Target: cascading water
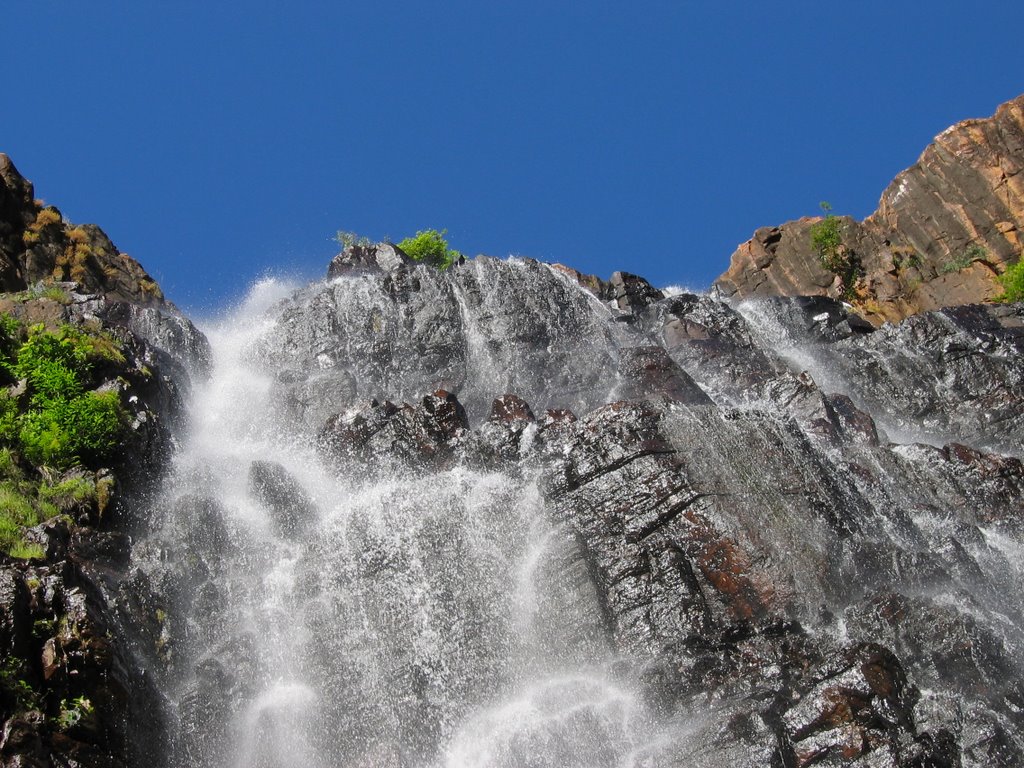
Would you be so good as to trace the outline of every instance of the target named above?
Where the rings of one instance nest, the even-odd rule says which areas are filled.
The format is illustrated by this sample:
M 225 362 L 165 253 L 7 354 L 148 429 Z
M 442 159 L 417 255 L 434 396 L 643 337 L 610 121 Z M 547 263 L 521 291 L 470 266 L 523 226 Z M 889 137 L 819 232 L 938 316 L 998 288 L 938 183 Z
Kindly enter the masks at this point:
M 238 313 L 208 327 L 213 371 L 193 392 L 191 429 L 175 459 L 157 528 L 136 556 L 167 608 L 159 646 L 165 690 L 176 711 L 172 765 L 224 768 L 247 766 L 506 766 L 752 768 L 864 757 L 864 765 L 921 766 L 957 739 L 965 766 L 1015 765 L 1014 730 L 1024 708 L 1019 461 L 974 450 L 993 441 L 1019 448 L 1020 415 L 1014 318 L 990 318 L 979 349 L 963 354 L 981 320 L 955 312 L 869 333 L 827 299 L 797 300 L 737 311 L 707 296 L 635 294 L 628 309 L 606 303 L 558 270 L 532 261 L 478 259 L 443 273 L 424 267 L 359 271 L 296 290 L 271 280 L 258 284 Z M 913 407 L 974 446 L 890 445 L 860 404 L 885 417 Z M 973 423 L 995 406 L 1002 432 Z M 810 365 L 824 387 L 799 372 Z M 905 336 L 921 342 L 907 354 Z
M 302 424 L 279 399 L 282 361 L 271 356 L 265 341 L 280 331 L 281 307 L 270 308 L 292 292 L 288 285 L 266 280 L 256 286 L 237 313 L 206 328 L 213 355 L 211 373 L 193 395 L 191 432 L 177 457 L 166 495 L 167 518 L 160 537 L 187 583 L 178 587 L 181 643 L 173 650 L 180 726 L 175 759 L 178 765 L 238 766 L 618 766 L 647 765 L 666 745 L 637 693 L 631 661 L 612 654 L 600 600 L 572 536 L 548 516 L 534 473 L 514 474 L 458 466 L 439 472 L 373 477 L 342 473 L 324 462 Z M 488 354 L 474 329 L 466 328 L 468 355 Z M 290 514 L 309 523 L 282 526 L 281 516 Z M 344 360 L 319 358 L 328 372 Z M 366 287 L 351 281 L 344 287 L 357 295 Z M 477 371 L 494 372 L 491 359 Z M 467 324 L 473 320 L 460 297 Z

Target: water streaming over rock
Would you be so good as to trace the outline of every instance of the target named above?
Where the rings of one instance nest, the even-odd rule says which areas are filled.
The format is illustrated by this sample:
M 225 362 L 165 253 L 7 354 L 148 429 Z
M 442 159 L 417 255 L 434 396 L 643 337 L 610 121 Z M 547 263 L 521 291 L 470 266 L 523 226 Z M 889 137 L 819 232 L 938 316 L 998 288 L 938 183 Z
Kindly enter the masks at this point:
M 160 522 L 137 558 L 168 607 L 160 654 L 165 690 L 176 711 L 170 763 L 183 766 L 672 766 L 925 765 L 936 755 L 955 753 L 964 765 L 1011 765 L 1024 751 L 1019 735 L 1024 708 L 1020 461 L 978 449 L 1021 446 L 1019 315 L 948 316 L 872 333 L 838 307 L 780 302 L 738 312 L 704 295 L 653 295 L 624 309 L 599 299 L 567 274 L 535 261 L 480 259 L 442 273 L 424 267 L 358 272 L 299 289 L 265 280 L 236 313 L 206 328 L 213 354 L 211 374 L 193 393 L 191 423 L 159 506 Z M 938 441 L 952 433 L 967 446 L 891 445 L 867 411 L 898 425 L 909 394 L 920 389 Z M 923 364 L 894 354 L 902 333 L 929 341 L 913 351 Z M 976 394 L 954 408 L 960 378 L 974 374 Z M 997 404 L 999 429 L 973 422 Z M 927 384 L 895 381 L 911 371 Z
M 631 765 L 651 729 L 624 660 L 616 658 L 607 636 L 600 601 L 571 536 L 547 514 L 535 471 L 511 473 L 456 465 L 442 471 L 372 478 L 338 471 L 324 461 L 281 388 L 294 383 L 293 359 L 272 351 L 298 301 L 272 307 L 292 290 L 269 280 L 258 285 L 238 313 L 206 329 L 213 353 L 212 374 L 195 392 L 191 434 L 177 457 L 167 496 L 168 517 L 162 535 L 174 555 L 183 628 L 172 656 L 180 667 L 178 763 L 230 766 L 439 765 Z M 517 382 L 538 397 L 548 381 L 508 350 L 487 342 L 468 315 L 470 302 L 495 323 L 502 322 L 475 283 L 449 285 L 439 280 L 428 305 L 448 300 L 446 321 L 465 347 L 449 363 L 464 361 L 455 378 L 494 381 L 488 397 Z M 371 322 L 384 301 L 369 279 L 354 279 L 323 287 L 349 329 L 359 316 Z M 307 350 L 319 362 L 309 378 L 342 382 L 348 369 L 373 364 L 331 348 Z M 425 383 L 408 372 L 396 392 L 406 394 Z M 567 357 L 592 341 L 584 338 L 573 348 L 547 328 Z M 408 356 L 420 377 L 436 378 L 436 369 Z M 593 312 L 582 293 L 572 305 Z M 591 387 L 610 390 L 615 378 Z

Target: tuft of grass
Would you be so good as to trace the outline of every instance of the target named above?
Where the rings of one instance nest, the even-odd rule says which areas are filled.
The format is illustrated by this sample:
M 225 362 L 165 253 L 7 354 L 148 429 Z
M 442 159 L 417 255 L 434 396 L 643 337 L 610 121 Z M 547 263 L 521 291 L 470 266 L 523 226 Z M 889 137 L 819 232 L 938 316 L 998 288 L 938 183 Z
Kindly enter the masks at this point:
M 22 491 L 16 483 L 10 481 L 0 482 L 0 549 L 13 557 L 25 559 L 29 559 L 42 556 L 42 547 L 27 542 L 24 537 L 26 528 L 36 525 L 43 520 L 31 498 Z
M 10 556 L 16 559 L 33 560 L 44 559 L 47 554 L 42 544 L 26 542 L 22 540 L 12 545 L 8 552 Z
M 75 476 L 52 485 L 44 482 L 39 487 L 39 498 L 41 504 L 47 504 L 53 509 L 60 511 L 68 511 L 86 504 L 94 503 L 97 499 L 97 489 L 95 483 L 84 477 Z

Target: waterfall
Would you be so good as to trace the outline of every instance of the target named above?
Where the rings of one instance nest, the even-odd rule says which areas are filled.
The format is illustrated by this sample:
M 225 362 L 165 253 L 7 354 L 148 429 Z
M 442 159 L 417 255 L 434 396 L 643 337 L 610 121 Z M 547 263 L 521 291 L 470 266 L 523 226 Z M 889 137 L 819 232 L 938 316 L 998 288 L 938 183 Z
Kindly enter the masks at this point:
M 304 287 L 263 280 L 235 312 L 207 325 L 212 371 L 193 388 L 190 429 L 181 439 L 149 539 L 133 554 L 161 602 L 160 682 L 174 712 L 169 763 L 174 766 L 481 768 L 533 766 L 719 768 L 863 758 L 858 764 L 926 765 L 954 739 L 965 766 L 981 766 L 995 748 L 1016 759 L 1015 730 L 1024 707 L 1020 505 L 1020 340 L 1014 315 L 955 310 L 872 331 L 828 299 L 776 300 L 733 308 L 708 296 L 678 294 L 619 311 L 559 271 L 533 261 L 480 258 L 443 273 L 419 265 L 391 272 L 356 272 Z M 952 434 L 956 445 L 889 442 L 918 420 L 932 443 Z
M 212 373 L 193 392 L 191 430 L 176 457 L 164 500 L 165 520 L 159 535 L 177 579 L 179 621 L 172 688 L 180 723 L 173 761 L 182 766 L 452 766 L 633 766 L 661 742 L 636 686 L 636 661 L 613 653 L 600 600 L 574 537 L 546 511 L 536 471 L 514 473 L 455 466 L 440 472 L 392 475 L 376 478 L 341 472 L 318 453 L 310 431 L 281 395 L 281 381 L 289 378 L 288 358 L 271 350 L 294 287 L 267 279 L 257 284 L 238 311 L 204 327 L 212 349 Z M 468 356 L 489 354 L 460 286 L 454 292 Z M 344 301 L 366 309 L 381 302 L 363 281 L 352 280 Z M 346 361 L 317 354 L 328 375 Z M 281 516 L 290 512 L 308 523 L 282 527 Z M 480 370 L 492 385 L 493 357 Z

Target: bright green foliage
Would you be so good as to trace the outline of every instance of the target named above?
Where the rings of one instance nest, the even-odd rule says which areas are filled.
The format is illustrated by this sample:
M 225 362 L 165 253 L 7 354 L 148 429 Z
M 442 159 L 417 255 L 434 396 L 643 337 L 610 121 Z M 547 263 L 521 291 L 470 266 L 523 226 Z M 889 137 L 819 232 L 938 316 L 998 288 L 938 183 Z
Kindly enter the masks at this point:
M 11 546 L 8 553 L 13 558 L 26 560 L 37 559 L 41 559 L 45 557 L 46 551 L 41 544 L 22 541 L 18 541 Z
M 31 410 L 22 417 L 19 435 L 26 458 L 36 463 L 64 467 L 77 463 L 96 464 L 108 458 L 118 443 L 123 430 L 123 417 L 118 396 L 115 392 L 88 392 L 69 398 L 57 398 L 45 401 L 41 407 Z
M 10 444 L 16 441 L 18 430 L 19 409 L 17 400 L 9 394 L 6 389 L 0 389 L 0 443 L 6 443 Z
M 820 206 L 825 215 L 823 220 L 812 225 L 810 230 L 812 245 L 817 253 L 822 264 L 826 269 L 834 273 L 840 273 L 844 266 L 840 251 L 842 244 L 842 237 L 840 229 L 840 219 L 831 213 L 831 205 L 827 202 L 822 202 Z
M 125 434 L 126 419 L 117 391 L 95 391 L 99 378 L 96 371 L 104 362 L 124 360 L 115 343 L 108 337 L 90 334 L 69 325 L 52 332 L 39 325 L 25 330 L 7 315 L 0 315 L 0 374 L 5 380 L 0 382 L 0 550 L 18 558 L 42 557 L 42 548 L 25 540 L 25 529 L 61 513 L 98 499 L 98 490 L 91 480 L 75 477 L 53 485 L 28 478 L 19 465 L 18 455 L 34 464 L 63 469 L 79 464 L 96 467 L 111 457 Z
M 59 506 L 65 506 L 72 503 L 77 503 L 94 500 L 97 492 L 95 483 L 84 477 L 72 477 L 54 485 L 45 483 L 40 486 L 39 493 L 40 498 L 47 501 L 54 502 Z
M 1021 260 L 1007 268 L 1007 270 L 996 278 L 1003 287 L 1003 294 L 996 298 L 998 301 L 1010 303 L 1024 301 L 1024 259 Z
M 415 237 L 407 237 L 396 245 L 412 259 L 430 264 L 440 269 L 446 269 L 463 256 L 460 252 L 449 248 L 445 237 L 447 229 L 439 231 L 432 229 L 422 231 L 418 231 Z
M 24 491 L 24 484 L 8 481 L 0 483 L 0 549 L 14 557 L 34 557 L 40 555 L 37 545 L 28 544 L 24 539 L 24 529 L 35 525 L 42 521 L 41 516 L 32 500 Z
M 11 450 L 6 448 L 0 448 L 0 480 L 16 480 L 21 478 L 22 474 L 16 463 L 15 459 Z
M 68 325 L 55 332 L 35 325 L 29 329 L 28 338 L 2 363 L 13 378 L 26 380 L 27 390 L 19 402 L 6 391 L 0 392 L 0 441 L 17 448 L 32 462 L 62 468 L 78 463 L 97 464 L 107 459 L 118 445 L 124 430 L 124 416 L 117 393 L 91 391 L 95 384 L 93 370 L 100 361 L 123 359 L 119 350 L 106 338 L 89 335 Z M 2 348 L 4 323 L 0 323 L 0 352 Z

